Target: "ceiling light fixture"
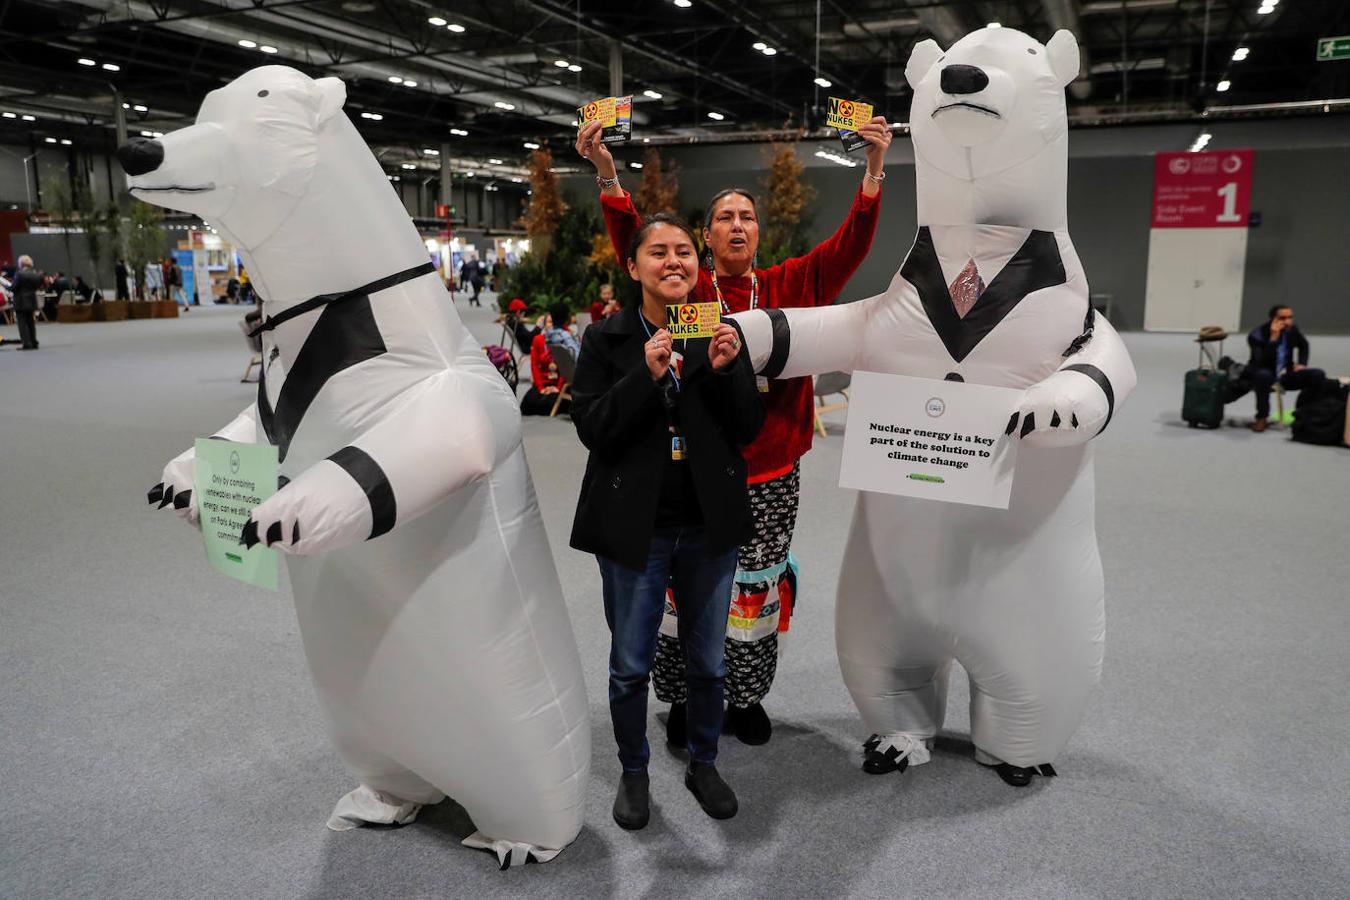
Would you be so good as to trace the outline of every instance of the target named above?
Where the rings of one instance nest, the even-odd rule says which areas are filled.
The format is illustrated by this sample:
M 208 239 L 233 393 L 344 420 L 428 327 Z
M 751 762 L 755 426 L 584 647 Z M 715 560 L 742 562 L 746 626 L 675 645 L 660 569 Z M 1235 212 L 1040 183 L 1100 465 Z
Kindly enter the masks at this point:
M 571 64 L 569 60 L 563 59 L 556 59 L 553 64 L 557 67 L 562 68 L 567 68 Z
M 1218 82 L 1216 86 L 1216 91 L 1221 92 L 1225 92 L 1229 90 L 1231 86 L 1231 81 L 1226 79 Z
M 80 65 L 92 67 L 97 65 L 96 61 L 92 59 L 86 58 L 79 58 L 77 61 Z
M 402 84 L 404 80 L 401 76 L 391 75 L 387 79 L 390 83 L 397 84 Z
M 21 120 L 23 121 L 32 122 L 36 121 L 36 117 L 30 114 L 21 114 Z
M 69 139 L 61 139 L 60 143 L 63 145 L 70 146 L 73 142 Z
M 1249 48 L 1244 46 L 1236 48 L 1231 58 L 1233 61 L 1238 62 L 1243 61 L 1248 58 L 1250 52 Z
M 4 118 L 8 118 L 13 119 L 18 117 L 16 113 L 6 111 L 1 114 Z
M 629 168 L 634 169 L 640 170 L 644 167 L 642 163 L 630 162 L 628 164 Z
M 279 50 L 274 46 L 264 44 L 259 46 L 259 50 L 264 53 L 271 54 L 276 54 Z
M 642 93 L 647 97 L 655 100 L 659 100 L 663 98 L 663 94 L 655 90 L 647 89 Z
M 423 153 L 428 156 L 439 156 L 441 152 L 437 149 L 431 148 L 424 148 Z
M 418 82 L 414 80 L 410 80 L 404 79 L 403 86 L 410 88 L 414 88 L 418 86 Z
M 721 121 L 725 119 L 725 116 L 718 112 L 712 111 L 707 114 L 708 118 L 712 119 L 716 121 Z
M 53 144 L 57 143 L 57 139 L 53 137 L 46 137 L 45 142 Z
M 458 23 L 451 23 L 446 26 L 451 32 L 459 34 L 465 32 L 465 27 Z
M 770 57 L 776 55 L 779 51 L 773 47 L 767 47 L 761 52 L 765 55 Z
M 1196 138 L 1190 148 L 1190 152 L 1198 152 L 1204 149 L 1210 141 L 1213 136 L 1208 132 L 1204 132 Z
M 818 76 L 814 79 L 814 83 L 822 88 L 828 88 L 832 87 L 832 82 L 823 77 Z
M 132 109 L 136 112 L 144 113 L 148 112 L 148 108 L 144 105 L 137 104 L 132 106 Z
M 258 46 L 256 42 L 248 39 L 241 39 L 237 42 L 239 46 L 248 49 L 253 49 Z
M 120 71 L 120 65 L 111 63 L 103 63 L 101 68 L 107 71 L 114 72 Z
M 416 165 L 411 163 L 401 163 L 401 168 L 405 170 L 412 170 L 416 169 Z
M 448 25 L 447 20 L 438 16 L 432 16 L 427 20 L 430 25 L 437 27 L 442 27 Z
M 516 108 L 513 104 L 501 101 L 495 101 L 494 106 L 499 109 L 510 111 Z
M 449 130 L 450 134 L 462 137 L 468 136 L 468 131 L 458 128 L 450 128 Z
M 756 50 L 761 52 L 765 50 L 767 46 L 764 42 L 758 41 L 752 44 L 752 48 Z
M 494 165 L 503 165 L 503 160 L 498 158 L 489 158 L 488 163 Z
M 674 5 L 678 8 L 685 9 L 692 7 L 692 0 L 673 0 Z
M 523 143 L 524 149 L 535 150 L 539 150 L 541 145 L 537 143 L 528 141 Z
M 573 63 L 568 66 L 568 71 L 575 73 L 580 73 L 583 67 L 578 64 Z
M 1000 28 L 1002 27 L 1001 23 L 996 21 L 987 23 L 987 27 L 991 29 Z

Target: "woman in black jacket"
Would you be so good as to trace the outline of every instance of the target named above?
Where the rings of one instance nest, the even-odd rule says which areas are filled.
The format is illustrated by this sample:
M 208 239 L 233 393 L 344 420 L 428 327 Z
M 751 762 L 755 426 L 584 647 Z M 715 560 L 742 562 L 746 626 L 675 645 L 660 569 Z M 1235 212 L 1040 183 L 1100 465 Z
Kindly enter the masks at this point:
M 586 330 L 572 390 L 572 419 L 589 453 L 570 545 L 596 555 L 602 575 L 606 619 L 612 633 L 609 687 L 610 709 L 623 772 L 614 806 L 614 819 L 625 829 L 643 828 L 649 817 L 646 724 L 647 692 L 668 584 L 681 599 L 680 638 L 687 659 L 689 768 L 685 783 L 710 817 L 729 818 L 737 812 L 737 797 L 716 772 L 715 763 L 723 713 L 724 641 L 737 549 L 753 528 L 740 446 L 754 440 L 765 414 L 737 328 L 720 322 L 712 338 L 675 340 L 665 328 L 667 306 L 687 302 L 697 281 L 697 252 L 692 232 L 676 219 L 658 214 L 636 232 L 626 257 L 629 274 L 643 286 L 643 301 Z

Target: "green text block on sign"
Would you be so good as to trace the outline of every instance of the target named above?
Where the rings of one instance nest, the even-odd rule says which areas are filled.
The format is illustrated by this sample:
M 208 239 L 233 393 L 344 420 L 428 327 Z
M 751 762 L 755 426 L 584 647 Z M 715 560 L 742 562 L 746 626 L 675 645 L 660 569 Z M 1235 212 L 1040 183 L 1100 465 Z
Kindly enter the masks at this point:
M 197 439 L 195 443 L 195 469 L 194 482 L 206 552 L 210 563 L 224 574 L 257 586 L 277 590 L 278 572 L 277 553 L 260 543 L 248 550 L 238 539 L 253 509 L 276 492 L 279 465 L 276 446 L 239 443 L 212 439 Z

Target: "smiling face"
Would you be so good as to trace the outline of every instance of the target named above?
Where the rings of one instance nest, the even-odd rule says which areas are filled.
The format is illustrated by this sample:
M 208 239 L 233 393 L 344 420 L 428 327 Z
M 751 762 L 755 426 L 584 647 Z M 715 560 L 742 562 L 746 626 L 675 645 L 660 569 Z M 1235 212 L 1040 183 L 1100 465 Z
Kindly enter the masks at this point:
M 337 78 L 315 80 L 287 66 L 265 66 L 250 71 L 204 98 L 195 125 L 170 133 L 127 153 L 130 191 L 145 202 L 201 215 L 244 247 L 254 247 L 271 235 L 293 210 L 309 184 L 318 160 L 319 129 L 341 109 L 346 90 Z
M 642 284 L 644 301 L 667 305 L 685 302 L 694 287 L 697 277 L 697 253 L 691 234 L 676 225 L 658 222 L 646 230 L 633 256 L 627 263 L 630 277 Z
M 715 202 L 708 223 L 703 230 L 704 241 L 712 252 L 715 264 L 719 270 L 731 274 L 743 274 L 751 267 L 759 240 L 759 225 L 753 201 L 745 195 L 732 192 Z
M 1067 124 L 1063 89 L 1078 73 L 1078 52 L 1075 38 L 1065 30 L 1057 33 L 1046 46 L 1010 28 L 986 28 L 970 33 L 944 52 L 931 39 L 916 46 L 905 72 L 915 92 L 910 114 L 912 134 L 917 151 L 935 168 L 960 177 L 977 177 L 1010 168 L 1027 159 L 1065 132 Z

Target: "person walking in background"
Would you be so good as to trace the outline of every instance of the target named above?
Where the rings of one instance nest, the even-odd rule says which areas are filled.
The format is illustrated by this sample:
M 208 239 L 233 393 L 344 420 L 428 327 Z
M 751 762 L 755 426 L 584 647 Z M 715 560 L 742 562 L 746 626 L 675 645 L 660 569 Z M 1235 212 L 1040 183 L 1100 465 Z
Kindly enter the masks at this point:
M 596 555 L 602 579 L 605 616 L 612 635 L 609 662 L 609 705 L 622 773 L 613 808 L 614 821 L 627 830 L 644 828 L 649 818 L 647 694 L 668 585 L 673 583 L 681 601 L 680 634 L 686 659 L 689 765 L 684 781 L 708 816 L 722 820 L 736 815 L 739 800 L 715 768 L 723 714 L 725 632 L 738 546 L 752 530 L 745 463 L 738 448 L 754 439 L 764 420 L 764 409 L 737 329 L 721 321 L 713 337 L 673 340 L 665 326 L 667 305 L 686 302 L 697 282 L 697 252 L 692 231 L 673 217 L 658 215 L 637 228 L 626 257 L 629 275 L 642 284 L 642 302 L 586 332 L 573 387 L 572 421 L 589 453 L 571 536 L 571 547 Z
M 746 449 L 755 533 L 741 549 L 727 634 L 728 700 L 726 731 L 747 744 L 763 744 L 771 738 L 772 724 L 762 704 L 773 683 L 778 660 L 796 606 L 797 562 L 789 551 L 800 500 L 800 457 L 811 448 L 814 421 L 812 379 L 803 377 L 781 380 L 759 379 L 768 412 L 765 426 L 757 441 Z M 867 143 L 865 172 L 846 218 L 833 235 L 805 255 L 765 269 L 755 265 L 761 229 L 753 194 L 737 187 L 715 194 L 705 212 L 703 238 L 709 254 L 708 267 L 700 270 L 692 301 L 720 303 L 723 315 L 753 309 L 828 305 L 834 301 L 866 256 L 877 228 L 885 158 L 892 136 L 885 118 L 877 117 L 857 131 Z M 599 139 L 601 122 L 592 122 L 580 131 L 575 148 L 596 167 L 602 209 L 613 246 L 621 260 L 641 220 L 628 192 L 620 187 L 613 157 Z M 685 705 L 683 661 L 677 637 L 678 591 L 672 591 L 661 636 L 654 681 L 658 699 L 672 704 L 666 730 L 671 745 L 683 744 Z
M 146 299 L 153 300 L 159 300 L 164 294 L 163 270 L 159 260 L 150 260 L 145 265 L 145 273 Z
M 172 294 L 175 302 L 183 306 L 185 310 L 189 308 L 189 303 L 184 288 L 182 271 L 176 260 L 171 259 L 169 268 L 168 289 Z
M 475 254 L 468 257 L 461 266 L 461 286 L 466 290 L 471 290 L 470 304 L 474 306 L 481 306 L 479 296 L 484 285 L 485 277 L 484 267 Z
M 1277 382 L 1285 390 L 1295 391 L 1319 387 L 1326 378 L 1324 370 L 1308 368 L 1309 344 L 1295 323 L 1292 307 L 1283 304 L 1271 307 L 1268 321 L 1254 328 L 1247 337 L 1251 356 L 1242 377 L 1250 383 L 1255 396 L 1256 417 L 1249 427 L 1256 433 L 1267 430 L 1270 405 L 1270 392 Z
M 34 262 L 29 255 L 21 255 L 18 261 L 18 266 L 13 283 L 14 304 L 21 343 L 21 350 L 39 350 L 39 343 L 37 339 L 34 318 L 39 302 L 39 296 L 46 280 L 44 273 L 34 267 Z
M 115 262 L 115 299 L 119 301 L 125 301 L 130 299 L 129 277 L 130 273 L 128 267 L 123 259 L 119 258 Z

